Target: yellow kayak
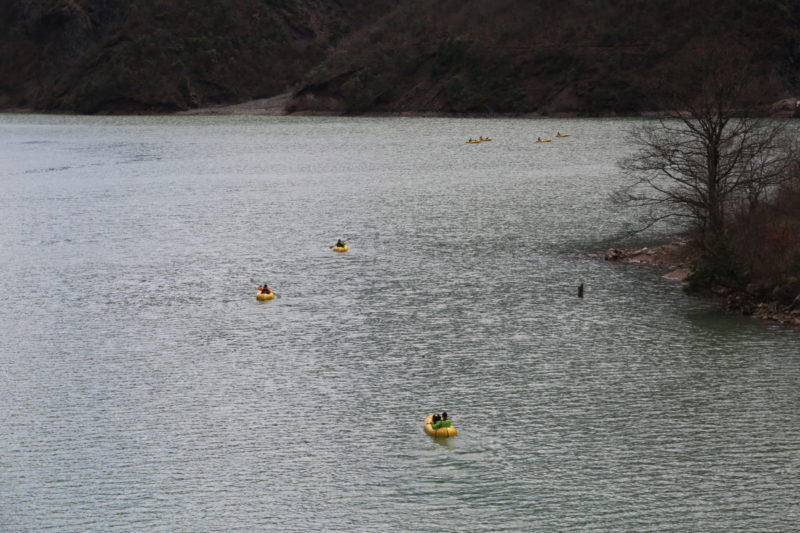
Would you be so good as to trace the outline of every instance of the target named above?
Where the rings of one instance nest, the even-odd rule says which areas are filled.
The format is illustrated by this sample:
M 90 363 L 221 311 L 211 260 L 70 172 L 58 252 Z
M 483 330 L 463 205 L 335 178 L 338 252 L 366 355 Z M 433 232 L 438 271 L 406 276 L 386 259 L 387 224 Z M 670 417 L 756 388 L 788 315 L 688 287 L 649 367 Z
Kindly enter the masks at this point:
M 274 292 L 265 293 L 261 292 L 258 292 L 256 296 L 256 300 L 262 301 L 271 300 L 275 298 L 275 296 Z
M 480 138 L 479 140 L 482 142 L 487 142 L 492 141 L 492 138 Z
M 339 246 L 335 246 L 331 249 L 335 252 L 346 252 L 349 250 L 349 246 L 347 244 L 343 244 L 345 245 L 340 247 Z
M 569 137 L 572 135 L 570 134 L 557 134 L 556 137 L 558 138 L 562 138 Z
M 553 141 L 550 139 L 543 139 L 541 140 L 537 140 L 536 143 L 549 143 Z
M 473 141 L 467 140 L 469 141 L 465 141 L 465 143 L 472 144 L 477 144 L 481 142 L 480 140 L 471 140 Z
M 453 437 L 457 435 L 458 433 L 456 428 L 452 426 L 435 429 L 432 428 L 432 424 L 431 422 L 433 415 L 431 414 L 426 417 L 423 422 L 424 424 L 424 429 L 425 433 L 433 437 L 438 438 L 444 438 Z

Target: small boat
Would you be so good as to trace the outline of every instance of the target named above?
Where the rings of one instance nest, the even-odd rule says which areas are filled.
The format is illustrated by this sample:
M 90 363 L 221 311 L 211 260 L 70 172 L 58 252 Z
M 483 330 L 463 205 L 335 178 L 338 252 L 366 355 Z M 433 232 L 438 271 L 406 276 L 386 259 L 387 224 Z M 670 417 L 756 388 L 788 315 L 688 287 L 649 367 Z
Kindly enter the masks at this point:
M 335 252 L 346 252 L 350 249 L 349 248 L 348 244 L 345 243 L 344 246 L 333 246 L 332 249 Z
M 481 137 L 478 139 L 482 142 L 488 142 L 492 141 L 492 138 L 485 138 Z
M 540 139 L 534 142 L 539 143 L 549 143 L 553 141 L 550 139 Z
M 427 435 L 437 438 L 444 438 L 453 437 L 457 435 L 458 433 L 456 428 L 452 426 L 446 427 L 441 427 L 437 429 L 433 429 L 431 423 L 433 415 L 431 414 L 426 417 L 423 422 L 424 426 L 424 430 Z
M 557 133 L 555 137 L 560 138 L 570 137 L 572 135 L 570 134 L 565 134 Z
M 481 142 L 481 140 L 467 140 L 469 141 L 465 141 L 465 143 L 472 144 L 477 144 Z
M 259 291 L 258 293 L 257 291 L 256 299 L 260 301 L 264 301 L 271 300 L 275 298 L 275 293 L 271 291 L 267 293 L 266 293 Z

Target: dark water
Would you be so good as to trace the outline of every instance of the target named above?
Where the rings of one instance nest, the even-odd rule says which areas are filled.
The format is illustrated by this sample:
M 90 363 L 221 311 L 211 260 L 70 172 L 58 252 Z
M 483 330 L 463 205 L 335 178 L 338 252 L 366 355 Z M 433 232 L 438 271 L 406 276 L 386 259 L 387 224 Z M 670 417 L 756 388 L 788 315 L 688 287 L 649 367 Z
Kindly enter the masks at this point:
M 0 531 L 282 531 L 796 531 L 800 518 L 800 332 L 732 316 L 682 294 L 679 286 L 647 268 L 607 265 L 585 253 L 605 249 L 627 221 L 606 199 L 619 180 L 614 162 L 627 151 L 621 136 L 631 123 L 620 120 L 487 120 L 409 119 L 0 116 Z M 421 418 L 442 408 L 450 412 L 461 435 L 450 442 L 436 442 L 422 433 Z M 258 304 L 253 281 L 268 281 L 282 298 Z M 544 146 L 531 141 L 558 130 L 574 134 Z M 349 239 L 351 252 L 335 255 L 329 248 L 339 236 Z M 463 144 L 478 135 L 493 136 L 492 143 Z M 579 282 L 586 283 L 586 298 L 574 297 Z

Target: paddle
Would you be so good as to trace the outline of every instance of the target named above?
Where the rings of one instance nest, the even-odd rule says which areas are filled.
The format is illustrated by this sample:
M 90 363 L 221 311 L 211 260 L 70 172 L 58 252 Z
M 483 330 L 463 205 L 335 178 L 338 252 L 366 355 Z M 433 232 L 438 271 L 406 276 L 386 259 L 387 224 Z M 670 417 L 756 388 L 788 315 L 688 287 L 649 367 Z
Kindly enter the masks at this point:
M 270 290 L 274 295 L 275 293 L 275 297 L 280 299 L 282 296 L 274 291 L 275 290 L 270 289 Z M 250 281 L 250 282 L 255 284 L 259 286 L 261 286 L 261 282 L 259 282 L 251 278 Z

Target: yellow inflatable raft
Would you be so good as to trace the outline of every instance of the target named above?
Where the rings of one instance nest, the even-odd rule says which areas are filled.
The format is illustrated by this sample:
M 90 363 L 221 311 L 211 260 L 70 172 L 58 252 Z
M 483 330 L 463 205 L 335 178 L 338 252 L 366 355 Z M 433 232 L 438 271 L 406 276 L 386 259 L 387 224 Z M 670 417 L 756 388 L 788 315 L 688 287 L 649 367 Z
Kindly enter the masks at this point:
M 536 143 L 549 143 L 553 141 L 550 139 L 540 139 L 542 140 L 537 140 Z
M 465 143 L 472 144 L 476 144 L 482 142 L 479 140 L 467 140 L 469 141 L 465 141 Z
M 492 141 L 492 138 L 482 138 L 482 136 L 479 140 L 482 142 L 488 142 Z
M 557 134 L 556 135 L 557 138 L 562 138 L 569 137 L 572 135 L 570 134 L 559 134 L 561 133 Z
M 452 426 L 433 429 L 431 422 L 433 415 L 428 415 L 424 420 L 424 429 L 425 433 L 433 437 L 438 438 L 444 438 L 453 437 L 457 435 L 458 433 L 456 428 Z
M 265 293 L 258 291 L 256 297 L 257 300 L 262 301 L 271 300 L 275 298 L 275 296 L 274 292 Z
M 338 247 L 340 246 L 336 246 L 332 247 L 332 250 L 335 252 L 346 252 L 349 250 L 349 246 L 345 243 L 344 246 Z

